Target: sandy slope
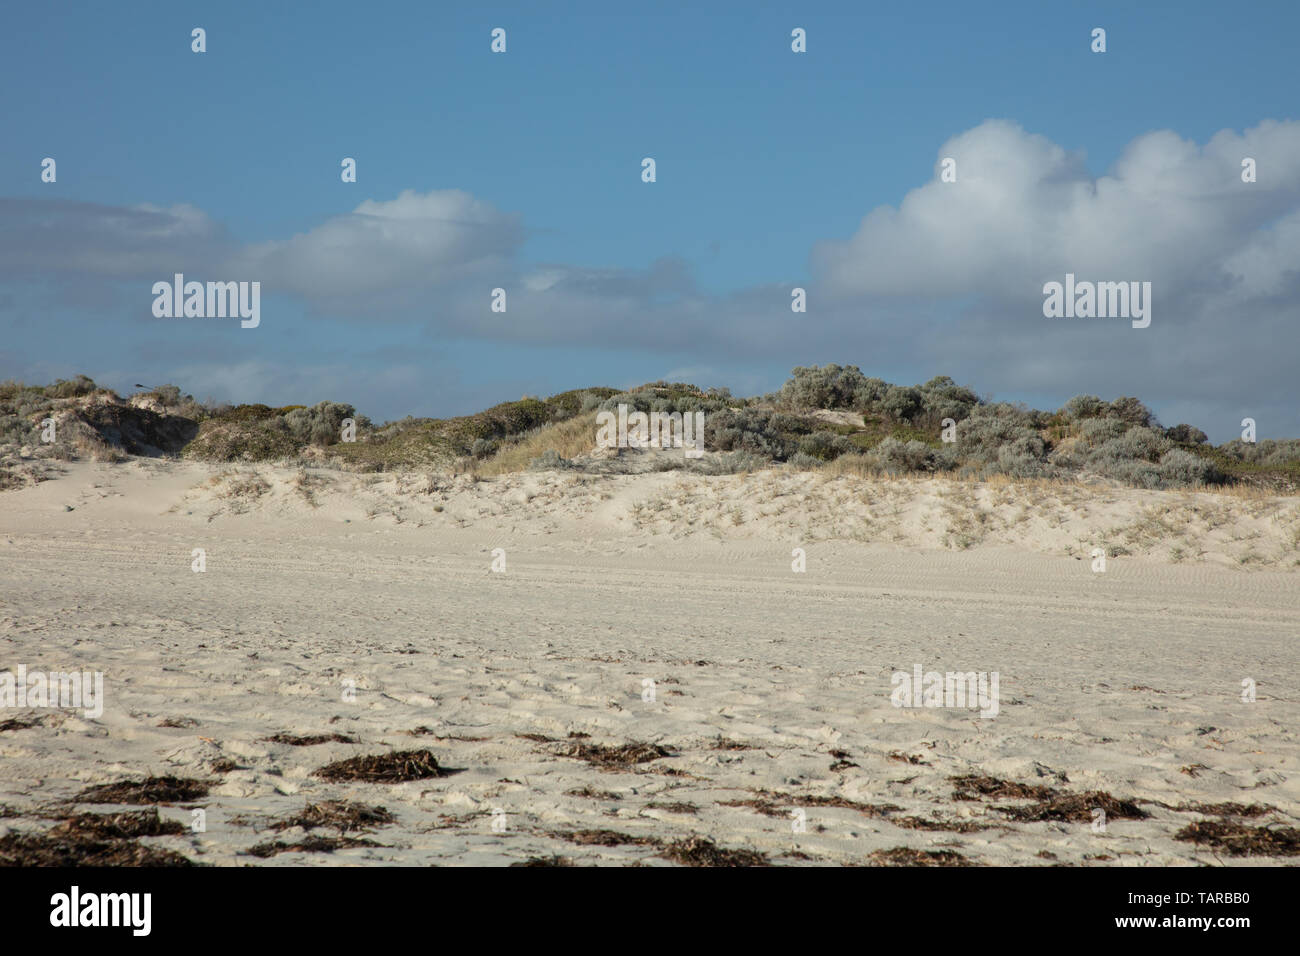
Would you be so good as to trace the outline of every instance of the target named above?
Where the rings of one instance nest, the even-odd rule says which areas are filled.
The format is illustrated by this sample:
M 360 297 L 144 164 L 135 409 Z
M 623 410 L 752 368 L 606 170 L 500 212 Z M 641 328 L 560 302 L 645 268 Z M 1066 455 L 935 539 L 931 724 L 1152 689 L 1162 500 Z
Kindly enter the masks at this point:
M 653 845 L 576 845 L 562 834 L 597 829 L 670 841 L 696 834 L 788 864 L 867 862 L 873 850 L 952 848 L 976 863 L 1236 863 L 1172 836 L 1201 815 L 1173 805 L 1227 801 L 1268 804 L 1277 811 L 1247 824 L 1299 825 L 1297 668 L 1300 609 L 1296 500 L 1252 501 L 1214 495 L 761 475 L 720 477 L 527 475 L 477 483 L 467 478 L 320 474 L 304 488 L 293 470 L 212 468 L 137 460 L 123 465 L 72 465 L 61 479 L 0 496 L 0 669 L 102 670 L 108 702 L 100 719 L 47 710 L 42 726 L 0 732 L 0 802 L 16 811 L 0 828 L 43 829 L 35 814 L 94 784 L 163 773 L 214 780 L 204 833 L 150 839 L 199 861 L 226 864 L 501 864 L 560 853 L 578 862 L 663 862 Z M 954 800 L 950 776 L 969 773 L 1143 800 L 1148 820 L 1112 820 L 1103 834 L 1083 822 L 1011 822 L 991 808 L 1014 800 Z M 314 801 L 345 798 L 388 807 L 398 820 L 367 835 L 384 846 L 256 859 L 243 852 L 266 839 L 298 840 L 301 830 L 270 834 L 266 825 Z M 999 672 L 1001 708 L 992 720 L 963 709 L 899 709 L 890 704 L 891 673 L 923 669 Z M 428 746 L 454 776 L 392 785 L 324 782 L 310 772 L 343 757 Z M 658 742 L 677 755 L 612 773 L 561 754 L 575 732 L 594 743 Z M 298 747 L 266 742 L 275 732 L 351 734 L 361 742 Z M 1104 575 L 1091 572 L 1089 552 L 1100 544 L 1111 554 Z M 793 547 L 807 550 L 807 573 L 791 572 Z M 883 810 L 815 805 L 836 796 Z M 807 832 L 794 832 L 790 808 L 803 803 Z M 1258 701 L 1241 702 L 1242 679 L 1257 680 Z M 206 550 L 207 572 L 191 572 L 191 549 Z M 490 571 L 494 548 L 505 549 L 505 573 Z M 209 765 L 226 757 L 241 768 L 214 774 Z M 356 702 L 343 701 L 343 682 L 356 681 Z M 161 808 L 188 825 L 188 809 Z M 719 736 L 749 749 L 717 749 Z

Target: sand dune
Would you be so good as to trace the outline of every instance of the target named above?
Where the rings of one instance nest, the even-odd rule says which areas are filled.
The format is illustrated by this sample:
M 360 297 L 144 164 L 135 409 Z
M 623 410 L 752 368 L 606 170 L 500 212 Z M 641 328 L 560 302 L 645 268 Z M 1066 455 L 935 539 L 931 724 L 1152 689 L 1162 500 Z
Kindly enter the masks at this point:
M 1175 836 L 1195 822 L 1295 828 L 1300 812 L 1296 633 L 1300 617 L 1300 506 L 1295 499 L 1061 485 L 838 478 L 789 471 L 710 477 L 672 472 L 613 476 L 535 473 L 492 479 L 202 466 L 137 459 L 124 464 L 71 464 L 59 479 L 0 495 L 0 668 L 102 671 L 106 702 L 98 719 L 67 709 L 2 710 L 37 722 L 0 732 L 2 831 L 39 832 L 85 787 L 159 774 L 211 782 L 207 797 L 160 806 L 162 816 L 190 826 L 193 806 L 206 810 L 206 831 L 145 838 L 198 862 L 224 864 L 504 864 L 558 855 L 578 863 L 691 862 L 702 838 L 785 865 L 889 862 L 893 848 L 956 854 L 975 864 L 1169 864 L 1286 862 L 1284 855 L 1241 857 Z M 891 674 L 922 670 L 998 672 L 1001 704 L 992 719 L 965 708 L 898 708 L 891 701 Z M 253 857 L 255 845 L 306 839 L 302 827 L 270 827 L 328 799 L 384 806 L 396 819 L 349 835 L 375 844 Z M 451 775 L 391 784 L 322 779 L 312 771 L 350 757 L 426 748 Z M 1051 789 L 1026 800 L 961 787 L 965 774 Z M 657 744 L 618 767 L 619 754 L 584 747 Z M 267 740 L 275 734 L 341 736 L 307 747 Z M 1204 804 L 1263 804 L 1253 817 Z M 1107 551 L 1106 572 L 1092 571 L 1094 547 Z M 806 552 L 806 572 L 791 571 L 794 548 Z M 207 570 L 192 571 L 193 549 L 203 549 Z M 1245 679 L 1258 688 L 1255 702 L 1241 700 Z M 1092 823 L 1096 807 L 1108 810 L 1104 832 Z

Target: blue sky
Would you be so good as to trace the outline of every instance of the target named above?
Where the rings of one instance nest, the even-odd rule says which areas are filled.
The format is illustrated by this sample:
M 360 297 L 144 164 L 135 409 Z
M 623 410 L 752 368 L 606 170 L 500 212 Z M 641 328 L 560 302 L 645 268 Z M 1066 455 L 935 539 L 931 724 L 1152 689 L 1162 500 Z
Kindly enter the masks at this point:
M 279 403 L 342 399 L 377 418 L 465 412 L 502 400 L 594 384 L 629 385 L 669 375 L 750 393 L 776 388 L 795 364 L 852 363 L 889 380 L 911 382 L 946 373 L 996 396 L 1054 406 L 1078 391 L 1140 395 L 1168 422 L 1188 418 L 1222 441 L 1244 414 L 1300 435 L 1297 390 L 1272 346 L 1242 344 L 1242 327 L 1297 352 L 1292 220 L 1300 203 L 1296 150 L 1296 3 L 558 4 L 322 3 L 303 5 L 226 2 L 11 5 L 0 38 L 0 254 L 0 376 L 37 381 L 82 371 L 114 387 L 171 380 L 201 397 Z M 864 217 L 934 183 L 941 148 L 965 134 L 966 157 L 1022 157 L 1037 138 L 1064 152 L 1021 171 L 1043 187 L 1023 203 L 1042 233 L 1009 238 L 1002 258 L 1026 257 L 1018 271 L 953 289 L 952 275 L 989 275 L 981 232 L 1002 233 L 996 181 L 981 200 L 944 212 L 953 222 L 879 223 L 865 234 Z M 1141 333 L 1112 323 L 1066 328 L 1035 313 L 1046 277 L 1118 264 L 1103 253 L 1120 247 L 1134 272 L 1097 279 L 1156 279 L 1161 311 Z M 263 284 L 262 326 L 153 318 L 149 286 L 172 275 L 172 260 L 200 279 L 260 279 Z M 1168 162 L 1187 176 L 1117 175 L 1138 214 L 1081 248 L 1078 224 L 1117 218 L 1079 211 L 1049 187 L 1063 176 L 1095 188 L 1138 143 L 1144 171 Z M 1222 168 L 1237 145 L 1209 146 L 1226 129 L 1263 157 L 1253 213 L 1225 226 L 1206 193 L 1204 168 Z M 349 230 L 367 200 L 386 218 L 429 220 L 428 232 L 401 230 L 398 269 L 390 246 Z M 118 213 L 146 208 L 192 225 L 153 245 Z M 1260 277 L 1232 257 L 1252 243 L 1284 263 Z M 536 291 L 504 318 L 488 311 L 488 289 Z M 1193 230 L 1224 237 L 1185 249 L 1186 273 L 1161 258 Z M 95 243 L 140 249 L 132 262 L 108 264 Z M 358 251 L 327 267 L 308 260 L 355 241 Z M 451 238 L 436 231 L 450 211 L 473 218 Z M 809 313 L 791 315 L 788 289 L 810 289 Z M 909 251 L 902 264 L 856 253 L 885 248 Z M 359 182 L 341 183 L 339 161 L 356 157 Z M 790 52 L 791 28 L 807 29 L 808 53 Z M 491 28 L 507 30 L 507 53 L 489 51 Z M 1089 51 L 1092 28 L 1107 29 L 1107 53 Z M 40 182 L 41 159 L 56 158 L 58 182 Z M 192 27 L 207 30 L 207 53 L 190 52 Z M 656 158 L 658 182 L 641 182 L 643 156 Z M 419 198 L 453 192 L 462 199 L 422 206 Z M 1037 249 L 1071 250 L 1037 262 Z M 915 271 L 918 254 L 944 253 Z M 1212 288 L 1188 287 L 1222 271 Z

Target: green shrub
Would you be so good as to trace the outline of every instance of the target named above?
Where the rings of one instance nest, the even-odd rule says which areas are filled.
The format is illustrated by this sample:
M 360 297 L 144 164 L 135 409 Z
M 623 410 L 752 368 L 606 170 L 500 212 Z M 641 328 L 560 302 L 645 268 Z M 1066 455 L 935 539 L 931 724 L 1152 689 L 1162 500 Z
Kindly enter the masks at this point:
M 58 380 L 45 390 L 47 395 L 54 398 L 68 398 L 81 397 L 93 393 L 98 387 L 89 377 L 80 374 L 71 380 Z
M 1208 443 L 1208 437 L 1206 433 L 1195 427 L 1185 424 L 1178 424 L 1165 430 L 1165 437 L 1178 444 L 1189 444 L 1202 445 Z
M 1174 448 L 1165 453 L 1160 459 L 1160 470 L 1163 481 L 1168 486 L 1178 486 L 1220 484 L 1225 480 L 1226 476 L 1212 461 L 1182 449 Z
M 921 411 L 923 406 L 921 389 L 911 387 L 890 386 L 878 406 L 881 412 L 896 422 L 912 421 Z
M 1110 417 L 1116 418 L 1129 425 L 1146 428 L 1156 424 L 1155 416 L 1141 401 L 1133 397 L 1120 397 L 1110 404 L 1108 413 Z
M 794 409 L 831 409 L 852 407 L 872 390 L 871 383 L 856 366 L 843 367 L 833 364 L 822 367 L 796 367 L 792 372 L 792 378 L 786 382 L 776 397 L 779 405 Z
M 829 431 L 821 430 L 804 436 L 799 439 L 797 446 L 797 454 L 823 461 L 830 461 L 854 448 L 853 444 L 844 436 Z
M 1070 421 L 1074 422 L 1104 416 L 1109 409 L 1109 404 L 1097 396 L 1089 395 L 1080 395 L 1069 399 L 1061 409 L 1060 414 Z

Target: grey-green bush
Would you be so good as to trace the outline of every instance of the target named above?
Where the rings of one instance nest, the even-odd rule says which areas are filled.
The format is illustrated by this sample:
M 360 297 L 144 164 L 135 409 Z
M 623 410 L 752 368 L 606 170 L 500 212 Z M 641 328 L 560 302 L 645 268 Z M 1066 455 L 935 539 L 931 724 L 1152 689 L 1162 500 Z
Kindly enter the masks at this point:
M 296 439 L 318 445 L 330 445 L 341 441 L 342 420 L 355 417 L 355 408 L 349 404 L 323 401 L 309 408 L 294 409 L 284 414 L 283 419 L 285 426 Z

